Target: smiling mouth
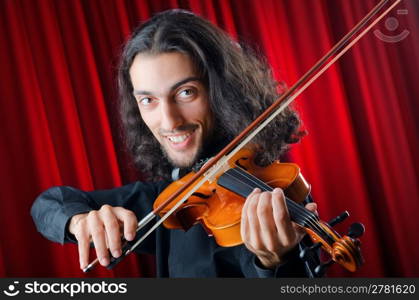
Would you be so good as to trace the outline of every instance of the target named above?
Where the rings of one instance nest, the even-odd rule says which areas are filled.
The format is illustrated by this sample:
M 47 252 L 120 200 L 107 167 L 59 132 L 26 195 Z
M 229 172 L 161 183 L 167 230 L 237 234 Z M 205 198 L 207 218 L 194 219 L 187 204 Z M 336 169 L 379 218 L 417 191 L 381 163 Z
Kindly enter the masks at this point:
M 175 144 L 179 144 L 184 142 L 193 134 L 195 130 L 193 130 L 193 131 L 182 134 L 175 135 L 169 136 L 165 136 L 171 143 Z
M 173 136 L 167 137 L 172 143 L 181 143 L 187 139 L 192 133 L 190 133 L 186 134 L 177 136 Z

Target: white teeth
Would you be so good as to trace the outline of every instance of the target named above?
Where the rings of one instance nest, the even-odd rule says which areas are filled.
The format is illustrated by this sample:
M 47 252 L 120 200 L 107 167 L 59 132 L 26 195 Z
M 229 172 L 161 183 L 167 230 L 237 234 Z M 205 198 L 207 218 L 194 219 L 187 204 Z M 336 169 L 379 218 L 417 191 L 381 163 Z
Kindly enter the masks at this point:
M 186 135 L 176 136 L 171 136 L 167 138 L 172 142 L 176 143 L 180 143 L 187 139 L 190 135 L 191 134 L 184 134 Z

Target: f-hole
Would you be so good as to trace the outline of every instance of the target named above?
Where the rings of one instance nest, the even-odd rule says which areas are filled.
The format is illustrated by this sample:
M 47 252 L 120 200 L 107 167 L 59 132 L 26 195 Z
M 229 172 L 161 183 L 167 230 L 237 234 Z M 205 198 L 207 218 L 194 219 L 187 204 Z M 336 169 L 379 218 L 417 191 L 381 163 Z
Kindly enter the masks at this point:
M 236 165 L 243 169 L 247 171 L 247 168 L 240 164 L 240 160 L 246 160 L 249 158 L 245 157 L 244 158 L 240 158 L 242 159 L 236 161 Z

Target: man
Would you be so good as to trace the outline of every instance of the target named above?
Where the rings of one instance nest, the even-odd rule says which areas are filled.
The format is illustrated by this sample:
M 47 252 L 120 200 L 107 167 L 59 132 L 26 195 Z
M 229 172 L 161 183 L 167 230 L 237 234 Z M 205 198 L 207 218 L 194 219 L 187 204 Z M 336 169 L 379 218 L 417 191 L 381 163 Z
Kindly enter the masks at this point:
M 153 201 L 165 187 L 171 178 L 172 170 L 188 171 L 198 160 L 213 156 L 278 97 L 277 84 L 273 79 L 268 67 L 249 50 L 242 47 L 233 41 L 222 31 L 207 21 L 189 12 L 174 10 L 158 14 L 136 30 L 124 48 L 119 71 L 119 83 L 121 103 L 121 115 L 126 131 L 127 143 L 142 171 L 149 176 L 150 182 L 138 182 L 112 190 L 86 192 L 68 187 L 55 187 L 41 194 L 32 207 L 32 215 L 39 231 L 53 241 L 62 242 L 77 241 L 81 268 L 86 267 L 89 261 L 89 245 L 93 242 L 101 265 L 108 266 L 110 259 L 109 252 L 115 257 L 121 256 L 121 232 L 127 241 L 134 240 L 137 221 L 150 212 Z M 298 256 L 299 244 L 303 236 L 302 231 L 290 220 L 282 190 L 276 188 L 272 193 L 256 190 L 248 196 L 242 211 L 241 234 L 244 245 L 226 248 L 220 247 L 205 232 L 201 226 L 194 226 L 186 232 L 160 228 L 139 247 L 138 251 L 156 254 L 158 277 L 239 277 L 310 276 L 310 270 Z M 253 141 L 257 151 L 256 160 L 258 164 L 265 165 L 278 158 L 290 143 L 298 141 L 300 137 L 298 116 L 288 108 Z M 312 211 L 317 210 L 314 202 L 305 206 Z

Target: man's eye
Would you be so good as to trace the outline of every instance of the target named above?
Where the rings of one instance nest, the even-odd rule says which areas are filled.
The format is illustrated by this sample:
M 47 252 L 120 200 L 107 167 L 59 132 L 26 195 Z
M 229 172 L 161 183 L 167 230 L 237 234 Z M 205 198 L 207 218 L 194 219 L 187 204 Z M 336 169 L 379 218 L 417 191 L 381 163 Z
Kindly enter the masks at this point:
M 142 105 L 146 106 L 150 104 L 151 104 L 152 100 L 151 98 L 147 97 L 139 99 L 138 103 Z
M 194 94 L 194 90 L 190 89 L 183 89 L 185 90 L 180 91 L 179 95 L 183 97 L 187 97 L 190 96 Z

